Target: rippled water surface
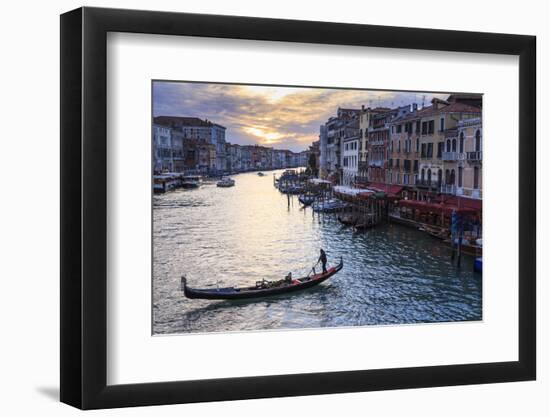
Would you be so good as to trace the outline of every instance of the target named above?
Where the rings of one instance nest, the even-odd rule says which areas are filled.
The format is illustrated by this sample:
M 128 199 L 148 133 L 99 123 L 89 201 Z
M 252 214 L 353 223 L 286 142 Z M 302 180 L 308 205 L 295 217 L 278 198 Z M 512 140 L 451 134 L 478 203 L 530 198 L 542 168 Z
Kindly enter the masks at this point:
M 153 197 L 154 217 L 153 330 L 157 334 L 303 328 L 475 320 L 482 320 L 481 276 L 473 272 L 473 258 L 464 255 L 461 270 L 450 263 L 450 250 L 439 241 L 416 230 L 397 225 L 383 225 L 358 235 L 347 228 L 343 228 L 333 215 L 312 215 L 311 209 L 301 209 L 295 196 L 289 208 L 287 198 L 273 187 L 272 172 L 261 178 L 254 173 L 235 175 L 236 187 L 218 189 L 214 183 L 203 184 L 200 189 L 177 191 Z M 260 279 L 282 279 L 290 270 L 294 277 L 306 275 L 316 261 L 320 247 L 324 248 L 333 264 L 342 256 L 345 264 L 343 270 L 327 281 L 309 290 L 253 301 L 219 301 L 186 299 L 180 289 L 180 275 L 185 274 L 191 287 L 205 287 L 249 285 Z

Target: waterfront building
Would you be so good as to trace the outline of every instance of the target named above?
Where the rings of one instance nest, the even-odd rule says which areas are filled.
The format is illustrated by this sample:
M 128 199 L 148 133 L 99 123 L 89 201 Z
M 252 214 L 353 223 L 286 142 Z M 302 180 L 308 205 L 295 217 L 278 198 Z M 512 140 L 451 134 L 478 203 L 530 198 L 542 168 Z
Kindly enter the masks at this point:
M 481 108 L 460 102 L 443 100 L 434 97 L 431 106 L 419 110 L 415 116 L 415 126 L 420 130 L 420 140 L 419 147 L 420 151 L 419 176 L 416 181 L 416 186 L 418 190 L 418 198 L 431 201 L 438 193 L 451 194 L 456 194 L 457 177 L 459 165 L 458 161 L 462 159 L 465 154 L 459 150 L 457 123 L 461 120 L 472 118 L 479 118 L 481 114 Z
M 313 175 L 317 177 L 319 175 L 320 159 L 320 140 L 318 140 L 309 145 L 309 150 L 303 152 L 306 152 L 305 159 L 305 166 L 309 167 Z
M 456 195 L 479 199 L 482 199 L 482 119 L 478 117 L 460 120 L 457 124 L 458 152 L 462 154 L 457 160 L 457 164 Z M 446 173 L 449 168 L 446 167 Z
M 388 150 L 388 145 L 390 141 L 390 123 L 397 114 L 397 109 L 389 109 L 387 110 L 378 112 L 371 116 L 368 133 L 367 153 L 368 157 L 368 170 L 367 175 L 369 182 L 386 183 L 391 183 L 391 179 L 388 172 L 388 161 L 389 157 Z
M 247 145 L 243 146 L 241 146 L 241 162 L 240 167 L 241 171 L 247 171 L 251 169 L 252 167 L 252 157 L 251 146 Z
M 184 157 L 186 145 L 186 141 L 182 132 L 175 130 L 170 129 L 171 131 L 171 139 L 172 161 L 172 172 L 184 173 L 185 169 L 185 161 Z
M 153 171 L 156 173 L 173 171 L 172 144 L 172 134 L 171 129 L 163 125 L 155 124 L 153 126 Z
M 214 170 L 219 171 L 225 170 L 226 166 L 225 134 L 226 128 L 220 125 L 214 123 L 206 119 L 205 120 L 195 117 L 158 116 L 154 118 L 154 124 L 162 125 L 181 132 L 185 139 L 192 139 L 204 141 L 215 146 L 215 165 Z
M 359 133 L 359 120 L 352 120 L 346 124 L 346 127 L 341 142 L 342 152 L 342 184 L 348 186 L 355 184 L 356 178 L 358 173 L 359 153 L 360 136 Z
M 343 138 L 353 136 L 358 136 L 359 127 L 358 120 L 361 109 L 338 108 L 336 117 L 331 117 L 325 124 L 325 129 L 320 130 L 321 134 L 319 139 L 325 142 L 321 144 L 321 158 L 323 161 L 323 170 L 326 170 L 326 177 L 337 183 L 341 183 L 343 174 L 342 165 L 343 161 L 342 156 Z
M 216 161 L 216 153 L 215 146 L 202 140 L 188 138 L 184 140 L 183 157 L 184 171 L 187 173 L 194 173 L 207 174 L 211 172 L 215 169 Z
M 387 177 L 388 183 L 414 187 L 418 176 L 419 166 L 420 134 L 420 125 L 418 122 L 418 107 L 415 102 L 410 106 L 399 107 L 395 116 L 389 124 L 388 172 Z
M 319 178 L 324 179 L 327 177 L 327 130 L 326 125 L 320 125 L 319 142 Z
M 372 126 L 372 116 L 376 114 L 384 113 L 390 110 L 389 108 L 380 107 L 374 108 L 365 108 L 363 105 L 359 117 L 359 135 L 360 139 L 359 144 L 359 156 L 358 171 L 356 181 L 358 183 L 367 183 L 369 180 L 368 176 L 369 158 L 369 127 Z

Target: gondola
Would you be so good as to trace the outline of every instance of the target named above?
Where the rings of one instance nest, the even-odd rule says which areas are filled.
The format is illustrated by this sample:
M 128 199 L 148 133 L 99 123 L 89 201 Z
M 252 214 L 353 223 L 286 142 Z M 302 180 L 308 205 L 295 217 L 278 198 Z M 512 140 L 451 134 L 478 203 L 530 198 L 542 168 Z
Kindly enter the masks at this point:
M 315 200 L 315 196 L 314 195 L 310 195 L 304 194 L 298 197 L 299 202 L 305 207 L 306 207 L 312 204 Z
M 341 258 L 339 264 L 328 269 L 326 273 L 320 273 L 311 275 L 301 278 L 288 281 L 284 279 L 279 281 L 268 281 L 264 280 L 256 282 L 256 286 L 244 287 L 235 287 L 217 288 L 197 289 L 188 287 L 185 276 L 181 278 L 181 285 L 186 297 L 192 299 L 228 300 L 257 298 L 277 295 L 294 292 L 312 287 L 317 285 L 333 276 L 343 268 L 343 261 Z

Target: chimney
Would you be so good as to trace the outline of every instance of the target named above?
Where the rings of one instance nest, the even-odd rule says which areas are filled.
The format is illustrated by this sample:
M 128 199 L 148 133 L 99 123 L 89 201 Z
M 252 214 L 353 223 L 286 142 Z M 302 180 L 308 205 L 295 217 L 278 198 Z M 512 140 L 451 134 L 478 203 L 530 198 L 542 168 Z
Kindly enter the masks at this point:
M 413 103 L 413 111 L 416 111 L 418 108 L 418 104 L 417 103 Z
M 365 110 L 365 106 L 363 105 L 362 104 L 361 108 L 364 113 Z

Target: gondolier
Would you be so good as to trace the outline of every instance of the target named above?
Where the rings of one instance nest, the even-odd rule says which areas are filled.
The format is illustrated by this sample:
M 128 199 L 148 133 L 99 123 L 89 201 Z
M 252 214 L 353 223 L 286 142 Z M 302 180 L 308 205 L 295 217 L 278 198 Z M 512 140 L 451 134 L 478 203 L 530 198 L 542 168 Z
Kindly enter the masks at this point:
M 326 267 L 327 261 L 327 257 L 325 252 L 321 247 L 320 251 L 320 255 L 319 259 L 317 263 L 321 262 L 322 263 L 322 267 L 323 273 L 326 273 L 327 271 Z

